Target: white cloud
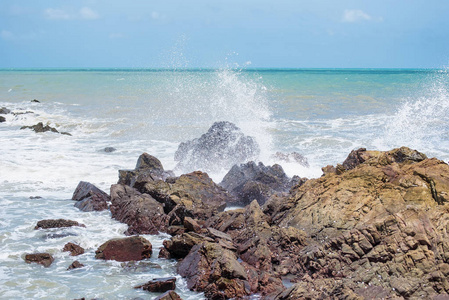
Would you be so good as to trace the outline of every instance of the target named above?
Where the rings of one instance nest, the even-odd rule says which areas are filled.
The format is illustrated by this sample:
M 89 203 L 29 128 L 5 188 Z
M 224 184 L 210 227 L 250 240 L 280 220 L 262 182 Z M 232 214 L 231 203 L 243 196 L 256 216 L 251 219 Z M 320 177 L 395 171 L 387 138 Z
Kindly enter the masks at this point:
M 5 39 L 10 39 L 14 37 L 14 34 L 11 32 L 6 30 L 2 30 L 0 33 L 0 36 L 1 38 L 7 40 Z
M 81 17 L 81 18 L 86 19 L 92 20 L 100 18 L 99 17 L 99 15 L 94 11 L 91 8 L 87 7 L 82 7 L 79 12 Z
M 342 19 L 342 22 L 351 23 L 353 23 L 365 21 L 369 21 L 373 19 L 370 15 L 361 10 L 357 9 L 354 9 L 350 10 L 348 9 L 344 11 Z
M 72 18 L 71 14 L 62 9 L 47 8 L 44 12 L 46 17 L 49 19 L 58 20 L 68 20 Z

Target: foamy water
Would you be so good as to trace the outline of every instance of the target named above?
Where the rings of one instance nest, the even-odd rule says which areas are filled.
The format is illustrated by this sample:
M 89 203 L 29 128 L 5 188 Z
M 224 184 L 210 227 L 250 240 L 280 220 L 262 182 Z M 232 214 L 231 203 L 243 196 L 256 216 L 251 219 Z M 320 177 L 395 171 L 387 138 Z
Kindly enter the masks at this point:
M 176 275 L 176 261 L 157 259 L 157 252 L 167 235 L 147 236 L 156 252 L 151 259 L 134 268 L 123 268 L 122 263 L 94 260 L 95 249 L 106 240 L 122 236 L 127 226 L 111 219 L 108 212 L 84 213 L 73 207 L 71 196 L 79 181 L 88 181 L 108 192 L 110 185 L 117 182 L 119 169 L 133 169 L 140 153 L 147 152 L 159 158 L 167 170 L 177 166 L 173 156 L 180 142 L 199 137 L 216 121 L 231 121 L 241 128 L 244 133 L 255 137 L 262 149 L 259 160 L 266 164 L 280 163 L 289 176 L 319 177 L 323 166 L 342 162 L 351 150 L 361 147 L 384 150 L 402 146 L 407 146 L 447 161 L 449 157 L 448 144 L 448 77 L 445 71 L 391 70 L 276 70 L 235 71 L 228 70 L 154 71 L 111 70 L 83 71 L 0 71 L 0 106 L 25 114 L 5 115 L 6 123 L 0 123 L 0 154 L 0 202 L 3 208 L 0 212 L 0 298 L 15 299 L 44 298 L 53 299 L 90 298 L 116 299 L 157 297 L 131 287 L 158 277 L 177 276 L 178 292 L 184 299 L 202 299 L 203 295 L 188 291 L 184 280 Z M 50 218 L 65 218 L 83 223 L 87 227 L 53 230 L 34 230 L 37 221 Z M 49 268 L 23 262 L 25 253 L 48 251 L 56 258 Z M 273 160 L 272 155 L 278 151 L 289 153 L 294 151 L 306 156 L 310 166 Z M 69 136 L 49 132 L 37 134 L 30 130 L 19 130 L 21 126 L 32 125 L 41 122 L 73 134 Z M 78 257 L 72 257 L 61 251 L 66 242 L 75 242 L 86 249 L 86 253 Z M 70 271 L 65 270 L 76 259 L 87 267 Z M 227 170 L 209 175 L 218 183 Z M 106 153 L 104 147 L 114 147 L 117 151 Z M 52 233 L 67 236 L 51 238 Z M 30 103 L 36 98 L 42 103 Z M 29 199 L 35 195 L 43 198 Z

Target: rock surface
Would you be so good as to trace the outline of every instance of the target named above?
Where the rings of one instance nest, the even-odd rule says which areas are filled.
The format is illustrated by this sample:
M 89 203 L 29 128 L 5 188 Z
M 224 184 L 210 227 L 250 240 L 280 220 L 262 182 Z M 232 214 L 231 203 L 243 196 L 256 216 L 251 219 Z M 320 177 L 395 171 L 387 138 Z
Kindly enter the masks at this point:
M 171 290 L 172 291 L 168 291 L 161 295 L 155 298 L 154 300 L 182 300 L 182 299 L 175 291 Z
M 101 211 L 107 209 L 108 205 L 106 204 L 110 201 L 110 197 L 103 191 L 98 188 L 92 184 L 88 182 L 80 181 L 78 185 L 73 194 L 72 199 L 73 200 L 77 201 L 74 206 L 85 212 L 92 211 Z
M 0 123 L 5 122 L 6 122 L 6 118 L 2 116 L 0 116 Z
M 44 267 L 48 267 L 53 263 L 54 259 L 51 254 L 47 253 L 36 253 L 34 254 L 27 254 L 25 257 L 25 261 L 28 263 L 37 263 L 43 265 Z
M 76 244 L 69 242 L 64 247 L 62 251 L 65 252 L 70 252 L 70 255 L 73 256 L 77 256 L 82 254 L 86 251 L 82 247 Z
M 150 258 L 152 253 L 152 245 L 149 241 L 142 237 L 138 236 L 134 236 L 126 238 L 118 239 L 113 239 L 106 242 L 99 247 L 96 251 L 95 258 L 100 259 L 122 261 L 135 261 Z
M 207 132 L 200 137 L 180 144 L 175 154 L 175 161 L 178 161 L 177 168 L 187 171 L 198 170 L 207 171 L 218 171 L 231 168 L 235 164 L 239 164 L 247 161 L 256 159 L 258 157 L 260 150 L 256 141 L 253 137 L 245 136 L 235 124 L 224 121 L 222 122 L 216 122 L 211 126 Z
M 71 134 L 67 132 L 60 132 L 55 128 L 48 125 L 46 125 L 44 126 L 42 122 L 39 122 L 38 124 L 30 126 L 23 126 L 19 129 L 31 129 L 38 133 L 50 131 L 55 133 L 59 133 L 64 135 L 68 135 L 71 136 Z
M 142 285 L 141 285 L 134 287 L 137 289 L 142 289 L 151 292 L 156 292 L 161 293 L 176 289 L 176 278 L 174 277 L 170 277 L 168 278 L 157 278 L 150 281 Z
M 1 109 L 0 107 L 0 114 L 7 114 L 11 113 L 11 110 L 7 109 L 6 107 L 2 107 Z
M 73 227 L 71 226 L 87 227 L 83 224 L 81 224 L 76 221 L 61 219 L 49 219 L 45 220 L 42 220 L 37 222 L 37 224 L 34 229 L 43 229 L 58 228 Z
M 67 269 L 68 270 L 70 270 L 84 267 L 84 265 L 78 261 L 74 261 Z

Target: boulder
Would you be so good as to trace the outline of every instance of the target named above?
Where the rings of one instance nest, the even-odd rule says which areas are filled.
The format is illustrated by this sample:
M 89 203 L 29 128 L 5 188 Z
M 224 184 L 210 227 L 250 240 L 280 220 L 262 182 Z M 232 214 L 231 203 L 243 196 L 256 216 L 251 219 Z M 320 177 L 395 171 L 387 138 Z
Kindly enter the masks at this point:
M 254 200 L 258 201 L 260 205 L 264 204 L 269 197 L 276 193 L 288 192 L 292 186 L 298 184 L 297 180 L 290 179 L 285 173 L 280 165 L 266 166 L 260 162 L 257 164 L 253 162 L 249 162 L 241 165 L 234 165 L 231 169 L 225 176 L 220 184 L 224 188 L 230 192 L 235 197 L 237 205 L 246 205 L 250 203 Z
M 116 150 L 116 148 L 112 147 L 106 147 L 102 150 L 104 150 L 104 152 L 109 153 L 117 151 Z
M 62 251 L 65 252 L 70 252 L 70 255 L 73 256 L 77 256 L 83 254 L 85 250 L 80 246 L 73 243 L 69 242 L 64 247 Z
M 164 249 L 163 253 L 169 254 L 162 257 L 166 258 L 174 258 L 179 259 L 184 258 L 188 255 L 190 251 L 195 245 L 200 244 L 204 242 L 214 242 L 214 239 L 197 233 L 192 232 L 188 232 L 177 235 L 173 237 L 169 240 L 164 240 L 163 245 L 164 245 Z
M 182 300 L 182 299 L 175 291 L 171 290 L 172 291 L 168 291 L 161 295 L 155 298 L 154 300 Z
M 85 212 L 92 211 L 101 211 L 107 209 L 107 204 L 110 200 L 110 197 L 103 191 L 98 188 L 92 184 L 88 182 L 80 181 L 78 185 L 73 194 L 72 199 L 73 200 L 77 201 L 74 206 Z
M 125 261 L 129 261 L 133 260 L 135 261 L 150 258 L 152 253 L 152 245 L 149 241 L 142 237 L 138 236 L 127 237 L 129 238 L 114 239 L 110 240 L 101 245 L 96 251 L 95 258 L 100 259 L 108 260 Z
M 6 121 L 5 117 L 1 116 L 0 117 L 0 123 L 5 122 L 6 122 Z
M 51 254 L 47 253 L 36 253 L 34 254 L 27 254 L 25 257 L 25 262 L 30 263 L 37 263 L 43 265 L 44 267 L 48 267 L 53 263 L 54 259 Z
M 84 265 L 78 261 L 74 261 L 67 269 L 68 270 L 70 270 L 84 267 Z
M 68 135 L 71 136 L 71 134 L 66 132 L 60 132 L 55 128 L 48 125 L 46 125 L 44 126 L 42 122 L 39 122 L 38 124 L 30 126 L 23 126 L 20 128 L 21 130 L 26 129 L 31 129 L 38 133 L 50 131 L 55 133 L 59 133 L 64 135 Z
M 171 277 L 167 278 L 157 278 L 150 281 L 142 285 L 140 285 L 133 288 L 139 289 L 142 289 L 151 292 L 163 293 L 168 291 L 173 290 L 176 288 L 176 278 L 174 277 Z
M 47 220 L 42 220 L 37 222 L 37 224 L 34 229 L 43 229 L 58 228 L 73 227 L 71 226 L 87 227 L 83 224 L 81 224 L 76 221 L 61 219 L 45 219 Z
M 147 194 L 143 194 L 131 187 L 120 184 L 111 185 L 111 201 L 110 210 L 113 218 L 121 222 L 128 224 L 128 228 L 125 233 L 129 235 L 136 234 L 157 234 L 160 232 L 167 232 L 168 216 L 165 214 L 163 205 Z
M 7 114 L 11 113 L 11 110 L 7 109 L 6 107 L 2 107 L 1 109 L 0 107 L 0 114 Z
M 178 162 L 177 168 L 186 171 L 200 170 L 208 172 L 211 171 L 220 171 L 224 169 L 228 169 L 235 164 L 239 164 L 247 161 L 256 159 L 260 152 L 259 146 L 254 138 L 243 134 L 239 128 L 234 124 L 226 121 L 216 122 L 211 126 L 207 132 L 200 137 L 180 144 L 175 154 L 174 160 Z

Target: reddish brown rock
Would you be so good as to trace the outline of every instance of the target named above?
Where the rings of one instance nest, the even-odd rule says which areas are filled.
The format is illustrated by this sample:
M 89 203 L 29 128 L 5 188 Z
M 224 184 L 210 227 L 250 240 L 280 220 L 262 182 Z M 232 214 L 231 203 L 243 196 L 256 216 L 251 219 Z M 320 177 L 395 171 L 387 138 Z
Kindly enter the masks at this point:
M 122 261 L 135 261 L 150 258 L 152 253 L 152 246 L 150 242 L 144 238 L 139 236 L 134 236 L 126 238 L 118 239 L 114 239 L 110 240 L 103 244 L 97 249 L 95 258 L 100 259 Z
M 44 229 L 57 228 L 72 227 L 72 226 L 87 227 L 83 224 L 81 224 L 75 221 L 62 219 L 46 219 L 48 220 L 43 220 L 39 221 L 35 227 L 35 229 Z
M 196 220 L 193 219 L 189 217 L 185 217 L 184 220 L 184 226 L 187 232 L 188 231 L 193 231 L 198 233 L 201 231 L 201 227 Z
M 171 290 L 172 291 L 168 291 L 154 299 L 155 300 L 182 300 L 182 299 L 175 291 Z M 442 298 L 441 300 L 443 300 Z
M 84 265 L 78 261 L 74 261 L 68 268 L 67 270 L 70 270 L 84 267 Z
M 176 278 L 174 277 L 170 277 L 168 278 L 157 278 L 150 281 L 142 285 L 137 286 L 134 288 L 138 289 L 142 289 L 151 292 L 159 292 L 157 293 L 164 292 L 165 292 L 176 289 Z
M 101 211 L 107 209 L 107 204 L 110 200 L 110 197 L 106 193 L 90 183 L 82 181 L 80 181 L 78 185 L 73 194 L 72 199 L 76 201 L 75 206 L 81 210 L 86 212 L 91 211 Z
M 83 248 L 80 246 L 73 243 L 69 242 L 64 247 L 62 251 L 67 252 L 65 251 L 70 252 L 71 257 L 72 256 L 76 256 L 80 255 L 84 253 L 84 248 Z
M 33 254 L 27 254 L 25 257 L 25 262 L 30 263 L 37 263 L 43 265 L 44 267 L 48 267 L 53 263 L 54 259 L 49 253 L 37 253 Z

